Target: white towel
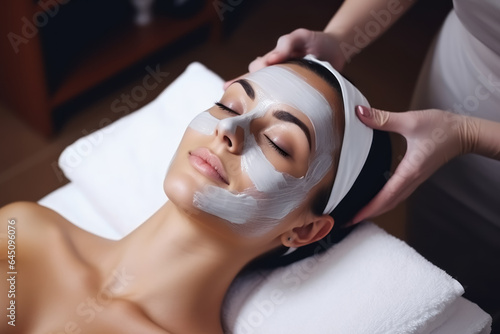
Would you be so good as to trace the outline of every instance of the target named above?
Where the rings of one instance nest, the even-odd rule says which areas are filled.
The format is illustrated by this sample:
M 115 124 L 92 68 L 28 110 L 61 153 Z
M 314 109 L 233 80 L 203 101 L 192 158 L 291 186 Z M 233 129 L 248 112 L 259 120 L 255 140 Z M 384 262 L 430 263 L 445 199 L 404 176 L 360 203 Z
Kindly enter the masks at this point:
M 459 297 L 450 308 L 453 311 L 442 325 L 430 334 L 455 334 L 459 333 L 480 334 L 490 334 L 492 321 L 491 317 L 486 313 L 477 305 L 469 301 L 462 297 Z
M 428 333 L 446 321 L 446 310 L 463 292 L 462 286 L 443 271 L 432 264 L 403 242 L 391 236 L 371 223 L 364 223 L 340 243 L 316 258 L 308 258 L 292 265 L 269 272 L 253 273 L 250 278 L 242 277 L 234 283 L 228 296 L 224 309 L 225 328 L 228 333 L 246 334 L 255 333 L 353 333 L 380 334 L 397 333 Z

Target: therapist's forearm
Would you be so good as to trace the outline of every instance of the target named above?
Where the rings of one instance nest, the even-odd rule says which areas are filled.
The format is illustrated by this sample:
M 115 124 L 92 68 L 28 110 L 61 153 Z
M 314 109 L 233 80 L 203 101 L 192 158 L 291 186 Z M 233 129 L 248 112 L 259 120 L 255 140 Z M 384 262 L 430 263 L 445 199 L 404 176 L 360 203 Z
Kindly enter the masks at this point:
M 465 133 L 469 138 L 470 144 L 471 142 L 469 152 L 479 154 L 493 159 L 500 160 L 500 123 L 473 117 L 469 117 L 471 131 Z
M 349 58 L 358 53 L 382 34 L 400 18 L 417 0 L 345 0 L 342 5 L 330 21 L 324 30 L 324 32 L 334 35 L 344 48 L 348 54 Z

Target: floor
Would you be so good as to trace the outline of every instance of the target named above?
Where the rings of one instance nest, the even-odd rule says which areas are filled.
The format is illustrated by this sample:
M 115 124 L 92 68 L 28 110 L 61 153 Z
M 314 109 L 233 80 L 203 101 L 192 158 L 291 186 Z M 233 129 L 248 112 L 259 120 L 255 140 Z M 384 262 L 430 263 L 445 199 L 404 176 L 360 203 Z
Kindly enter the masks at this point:
M 57 166 L 58 156 L 65 147 L 80 137 L 102 127 L 104 119 L 116 120 L 123 115 L 112 112 L 112 102 L 141 82 L 145 74 L 145 66 L 160 64 L 161 70 L 170 74 L 157 90 L 149 91 L 141 105 L 146 104 L 182 72 L 188 64 L 194 61 L 201 62 L 227 80 L 245 72 L 250 61 L 273 48 L 279 36 L 300 27 L 321 31 L 339 6 L 341 1 L 323 0 L 299 0 L 249 1 L 229 2 L 238 4 L 230 11 L 226 11 L 223 18 L 224 36 L 219 42 L 213 42 L 202 36 L 189 39 L 173 50 L 169 49 L 136 66 L 119 77 L 67 106 L 64 112 L 72 114 L 53 137 L 47 138 L 40 135 L 17 118 L 14 112 L 0 105 L 0 206 L 19 200 L 35 201 L 68 182 Z M 376 41 L 345 67 L 345 74 L 360 88 L 375 107 L 395 111 L 406 111 L 419 69 L 432 38 L 451 6 L 451 1 L 421 0 L 387 33 Z M 392 234 L 405 240 L 404 203 L 392 211 L 374 220 Z

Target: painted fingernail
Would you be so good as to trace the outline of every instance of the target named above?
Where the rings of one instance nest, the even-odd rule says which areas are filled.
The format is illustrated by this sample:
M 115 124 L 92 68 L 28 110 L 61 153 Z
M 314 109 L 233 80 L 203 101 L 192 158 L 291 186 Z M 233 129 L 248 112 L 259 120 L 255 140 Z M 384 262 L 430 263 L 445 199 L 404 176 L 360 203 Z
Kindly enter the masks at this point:
M 371 112 L 370 108 L 369 108 L 365 106 L 359 105 L 356 107 L 358 112 L 363 116 L 368 118 L 371 117 Z

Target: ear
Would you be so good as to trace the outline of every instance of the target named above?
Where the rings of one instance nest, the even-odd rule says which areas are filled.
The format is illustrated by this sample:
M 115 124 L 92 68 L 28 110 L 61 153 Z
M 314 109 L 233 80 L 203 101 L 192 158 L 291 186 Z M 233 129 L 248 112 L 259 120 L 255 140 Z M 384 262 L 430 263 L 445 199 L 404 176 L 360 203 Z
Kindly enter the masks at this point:
M 334 219 L 329 215 L 326 214 L 318 217 L 315 217 L 313 221 L 306 224 L 300 227 L 296 227 L 290 232 L 282 235 L 282 242 L 284 246 L 291 247 L 300 247 L 317 241 L 322 239 L 330 232 L 334 225 Z

